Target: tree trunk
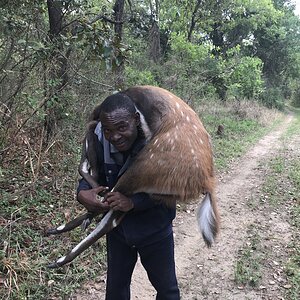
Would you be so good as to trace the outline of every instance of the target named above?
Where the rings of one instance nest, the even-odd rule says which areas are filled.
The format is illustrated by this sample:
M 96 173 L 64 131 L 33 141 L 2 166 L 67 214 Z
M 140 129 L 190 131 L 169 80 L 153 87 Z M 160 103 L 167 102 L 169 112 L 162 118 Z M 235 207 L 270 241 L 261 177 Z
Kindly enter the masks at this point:
M 160 36 L 159 21 L 159 4 L 158 0 L 155 0 L 155 9 L 154 9 L 152 4 L 152 0 L 150 0 L 149 5 L 150 3 L 151 19 L 152 25 L 150 30 L 149 33 L 149 57 L 156 63 L 159 61 L 161 54 Z
M 191 23 L 188 33 L 188 41 L 191 42 L 192 36 L 193 31 L 194 31 L 197 20 L 196 22 L 196 16 L 202 1 L 203 0 L 198 0 L 195 6 L 192 16 Z
M 154 20 L 152 26 L 150 30 L 149 37 L 149 45 L 150 43 L 149 51 L 150 59 L 151 59 L 156 63 L 159 61 L 161 52 L 160 41 L 160 35 L 158 23 Z
M 47 0 L 49 23 L 49 39 L 53 46 L 53 51 L 50 59 L 50 63 L 46 77 L 48 82 L 45 93 L 49 101 L 47 101 L 45 107 L 46 115 L 44 123 L 47 141 L 55 134 L 57 127 L 57 123 L 60 118 L 62 107 L 63 106 L 61 102 L 60 94 L 62 90 L 66 85 L 68 81 L 67 72 L 67 55 L 62 54 L 63 49 L 60 34 L 62 33 L 63 19 L 63 10 L 62 12 L 63 4 L 61 0 Z
M 215 22 L 213 25 L 213 30 L 210 34 L 210 37 L 213 43 L 214 47 L 213 51 L 212 52 L 216 58 L 217 58 L 221 57 L 225 55 L 225 51 L 224 34 L 225 33 L 220 30 L 222 24 L 219 22 Z M 225 102 L 226 98 L 227 90 L 227 86 L 226 86 L 223 78 L 219 76 L 215 75 L 217 76 L 212 79 L 212 82 L 215 87 L 220 99 Z
M 122 41 L 123 29 L 123 24 L 124 4 L 125 0 L 116 0 L 114 7 L 113 6 L 114 11 L 115 23 L 114 27 L 115 35 L 115 46 L 120 49 L 120 45 Z M 114 72 L 115 74 L 115 85 L 116 89 L 123 89 L 124 77 L 124 64 L 122 63 L 118 66 L 116 66 L 116 68 Z

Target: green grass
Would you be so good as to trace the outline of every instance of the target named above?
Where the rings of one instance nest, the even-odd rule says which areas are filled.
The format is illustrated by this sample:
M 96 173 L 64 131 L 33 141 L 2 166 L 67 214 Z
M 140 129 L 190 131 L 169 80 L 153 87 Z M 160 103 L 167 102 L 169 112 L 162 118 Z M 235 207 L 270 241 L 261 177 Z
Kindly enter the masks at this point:
M 220 171 L 225 170 L 229 166 L 231 162 L 240 157 L 256 142 L 264 135 L 271 130 L 272 126 L 265 127 L 260 124 L 259 121 L 248 119 L 240 119 L 233 115 L 215 116 L 210 115 L 203 118 L 203 122 L 211 135 L 213 143 L 215 160 L 216 169 Z M 224 135 L 220 137 L 216 133 L 218 124 L 224 125 Z
M 247 233 L 250 237 L 246 244 L 240 249 L 238 253 L 238 257 L 235 268 L 234 273 L 235 282 L 239 285 L 255 287 L 259 285 L 261 278 L 262 274 L 261 273 L 261 263 L 263 259 L 261 250 L 260 252 L 261 242 L 260 237 L 257 232 L 258 230 L 253 226 L 249 226 Z
M 59 225 L 83 212 L 82 208 L 76 202 L 74 197 L 75 187 L 77 183 L 76 177 L 80 151 L 80 144 L 75 148 L 70 140 L 66 140 L 66 145 L 56 143 L 42 158 L 38 180 L 34 181 L 37 168 L 37 153 L 32 154 L 32 165 L 28 164 L 27 156 L 23 154 L 29 150 L 25 149 L 20 153 L 14 155 L 18 158 L 3 165 L 0 180 L 1 189 L 0 218 L 0 299 L 65 299 L 86 280 L 95 278 L 105 267 L 106 248 L 105 239 L 101 239 L 70 264 L 62 268 L 51 270 L 45 266 L 64 255 L 87 235 L 79 229 L 58 236 L 46 237 L 44 233 L 46 229 Z
M 294 229 L 293 232 L 293 241 L 291 246 L 292 250 L 292 254 L 289 261 L 286 266 L 286 272 L 292 287 L 289 293 L 290 299 L 294 300 L 299 299 L 300 291 L 300 166 L 299 155 L 298 158 L 292 160 L 290 164 L 290 168 L 288 174 L 288 180 L 292 183 L 294 200 L 291 212 L 291 217 L 290 221 Z
M 102 239 L 68 266 L 54 270 L 47 269 L 47 264 L 55 260 L 63 255 L 82 239 L 86 235 L 79 230 L 81 229 L 76 230 L 71 233 L 66 233 L 59 236 L 47 237 L 44 236 L 44 230 L 55 225 L 61 224 L 65 218 L 63 213 L 68 207 L 58 209 L 58 204 L 59 199 L 53 197 L 51 193 L 39 188 L 36 192 L 32 192 L 23 198 L 19 196 L 16 202 L 11 202 L 12 198 L 9 193 L 2 193 L 1 210 L 1 215 L 5 220 L 5 225 L 1 227 L 1 234 L 0 271 L 4 276 L 0 278 L 5 281 L 7 289 L 1 289 L 0 296 L 4 300 L 7 294 L 8 299 L 32 299 L 63 298 L 70 294 L 74 289 L 79 288 L 82 282 L 89 278 L 93 278 L 99 274 L 99 270 L 103 269 L 105 265 L 105 241 Z M 74 207 L 73 217 L 80 212 Z M 64 205 L 68 205 L 67 201 Z

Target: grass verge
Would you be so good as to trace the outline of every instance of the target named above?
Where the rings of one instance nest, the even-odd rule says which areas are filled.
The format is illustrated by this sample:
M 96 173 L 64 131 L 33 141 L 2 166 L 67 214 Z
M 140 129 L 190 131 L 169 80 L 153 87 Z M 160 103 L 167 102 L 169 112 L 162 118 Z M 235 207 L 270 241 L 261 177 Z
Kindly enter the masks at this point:
M 260 250 L 261 246 L 261 240 L 259 234 L 257 234 L 257 229 L 253 225 L 248 227 L 247 233 L 248 239 L 244 246 L 239 250 L 238 257 L 235 268 L 234 273 L 235 282 L 239 285 L 245 286 L 248 285 L 252 287 L 257 287 L 260 281 L 262 275 L 261 272 L 261 263 L 263 259 L 262 255 L 262 251 Z

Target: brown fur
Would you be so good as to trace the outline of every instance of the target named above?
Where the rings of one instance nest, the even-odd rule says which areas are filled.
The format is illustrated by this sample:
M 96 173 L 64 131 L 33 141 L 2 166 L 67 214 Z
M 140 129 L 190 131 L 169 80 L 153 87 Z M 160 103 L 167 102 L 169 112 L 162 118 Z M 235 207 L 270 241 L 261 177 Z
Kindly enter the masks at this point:
M 146 87 L 135 87 L 125 91 L 135 102 L 138 106 L 139 99 L 143 99 L 144 102 L 149 101 L 152 106 L 161 108 L 156 111 L 152 110 L 152 119 L 155 124 L 148 123 L 154 133 L 150 141 L 139 154 L 135 162 L 120 179 L 116 185 L 115 189 L 128 194 L 139 192 L 145 192 L 153 194 L 174 195 L 181 201 L 187 201 L 199 197 L 202 193 L 213 192 L 214 186 L 213 156 L 210 144 L 210 138 L 199 118 L 195 112 L 183 101 L 179 98 L 166 90 L 156 87 L 144 86 Z M 135 99 L 135 93 L 140 97 Z M 142 106 L 140 109 L 143 114 Z
M 153 195 L 153 198 L 163 200 L 169 205 L 174 205 L 176 201 L 185 202 L 198 198 L 205 193 L 210 193 L 211 195 L 213 209 L 216 219 L 216 231 L 218 231 L 219 223 L 219 217 L 216 200 L 214 195 L 215 183 L 213 163 L 213 157 L 209 135 L 205 129 L 197 114 L 183 101 L 178 97 L 171 93 L 161 88 L 150 86 L 137 86 L 124 91 L 134 102 L 139 111 L 143 114 L 151 133 L 150 139 L 148 143 L 137 156 L 135 161 L 118 181 L 114 189 L 128 196 L 140 192 L 145 192 Z M 96 118 L 95 112 L 93 117 Z

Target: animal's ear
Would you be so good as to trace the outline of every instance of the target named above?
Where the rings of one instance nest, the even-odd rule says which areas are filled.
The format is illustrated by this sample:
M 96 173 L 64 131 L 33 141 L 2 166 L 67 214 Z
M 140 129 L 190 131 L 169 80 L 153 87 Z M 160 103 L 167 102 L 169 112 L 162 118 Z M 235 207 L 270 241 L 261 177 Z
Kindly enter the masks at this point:
M 138 127 L 141 123 L 140 118 L 140 113 L 138 112 L 136 112 L 134 117 L 136 122 L 136 124 Z

